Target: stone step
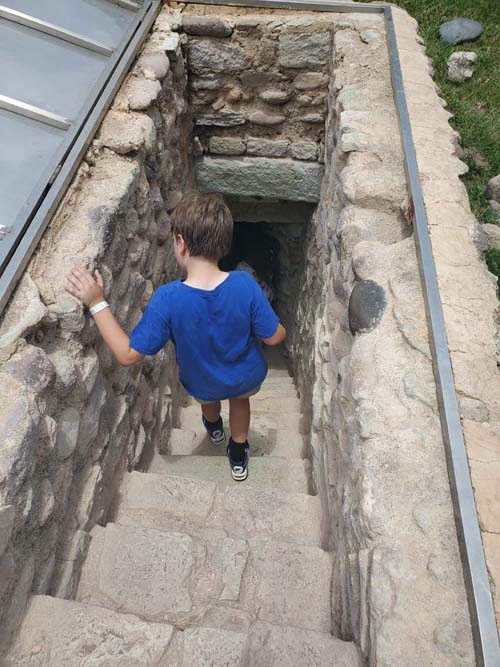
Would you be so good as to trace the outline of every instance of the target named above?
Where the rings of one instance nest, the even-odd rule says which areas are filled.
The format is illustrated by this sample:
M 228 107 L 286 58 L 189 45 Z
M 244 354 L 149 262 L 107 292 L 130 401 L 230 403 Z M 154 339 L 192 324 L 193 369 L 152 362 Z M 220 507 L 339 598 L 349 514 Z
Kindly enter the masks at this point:
M 304 452 L 304 436 L 290 431 L 270 429 L 260 432 L 251 428 L 249 435 L 249 441 L 251 445 L 251 453 L 252 457 L 265 456 L 276 456 L 288 458 L 303 458 Z M 203 427 L 200 423 L 197 430 L 171 429 L 168 450 L 171 455 L 226 456 L 226 446 L 213 446 Z M 228 429 L 226 423 L 226 432 L 229 436 Z
M 134 525 L 140 527 L 180 531 L 193 535 L 200 534 L 200 531 L 217 530 L 232 538 L 250 538 L 266 535 L 274 539 L 303 544 L 321 545 L 321 509 L 319 497 L 274 490 L 254 489 L 241 485 L 222 491 L 213 483 L 202 480 L 166 475 L 134 472 L 125 476 L 120 489 L 118 504 L 113 521 L 121 525 Z
M 248 640 L 246 633 L 210 628 L 194 627 L 179 631 L 169 624 L 146 622 L 134 615 L 119 613 L 100 606 L 88 605 L 73 601 L 43 596 L 33 596 L 18 635 L 6 658 L 6 665 L 23 667 L 27 665 L 77 667 L 84 665 L 99 665 L 103 667 L 191 667 L 214 667 L 222 664 L 243 666 L 245 650 Z
M 247 488 L 266 488 L 287 491 L 291 493 L 302 493 L 307 494 L 309 490 L 309 476 L 310 464 L 308 460 L 302 459 L 286 459 L 278 457 L 250 457 L 248 478 L 243 482 L 235 482 L 231 477 L 229 465 L 226 457 L 216 456 L 167 456 L 155 454 L 148 471 L 152 473 L 173 475 L 203 480 L 214 483 L 218 488 L 232 487 L 244 484 Z
M 252 407 L 251 428 L 260 431 L 270 429 L 284 429 L 298 433 L 304 433 L 303 416 L 298 412 L 282 413 L 270 412 Z M 201 422 L 201 410 L 199 406 L 194 405 L 182 409 L 180 413 L 179 424 L 180 428 L 192 430 L 197 430 Z M 222 411 L 222 415 L 226 423 L 228 423 L 228 404 L 223 404 Z
M 290 372 L 287 368 L 274 368 L 270 367 L 268 371 L 267 378 L 289 378 L 293 380 L 292 376 Z
M 301 412 L 301 404 L 295 386 L 291 383 L 287 383 L 282 385 L 278 383 L 271 383 L 269 384 L 263 384 L 259 392 L 250 398 L 252 407 L 258 408 L 260 403 L 271 400 L 275 402 L 283 399 L 287 400 L 296 399 L 292 402 L 289 404 L 293 406 L 292 410 L 283 410 L 287 412 Z M 184 407 L 200 405 L 193 397 L 186 395 Z
M 21 629 L 5 659 L 5 666 L 24 666 L 28 665 L 76 667 L 91 665 L 106 667 L 286 667 L 293 665 L 305 667 L 360 667 L 359 655 L 355 646 L 324 633 L 266 623 L 259 621 L 253 624 L 247 632 L 196 626 L 179 630 L 167 624 L 146 622 L 133 615 L 119 613 L 100 607 L 44 596 L 34 596 L 31 600 Z
M 292 544 L 267 538 L 237 539 L 205 539 L 190 536 L 184 533 L 109 524 L 104 528 L 97 526 L 92 530 L 92 537 L 76 597 L 78 601 L 105 607 L 116 611 L 135 614 L 148 621 L 185 625 L 200 625 L 247 629 L 254 620 L 330 633 L 331 620 L 330 589 L 332 570 L 332 555 L 317 547 Z

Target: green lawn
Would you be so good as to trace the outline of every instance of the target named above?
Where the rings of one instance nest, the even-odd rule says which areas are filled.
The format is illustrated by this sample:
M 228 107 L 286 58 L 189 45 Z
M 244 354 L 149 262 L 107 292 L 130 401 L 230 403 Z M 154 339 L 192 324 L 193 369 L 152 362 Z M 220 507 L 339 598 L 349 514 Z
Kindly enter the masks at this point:
M 462 137 L 462 146 L 466 152 L 464 160 L 469 165 L 469 172 L 464 178 L 474 213 L 480 222 L 497 222 L 496 218 L 485 197 L 485 187 L 490 178 L 500 173 L 500 0 L 392 0 L 407 11 L 419 22 L 419 31 L 425 42 L 427 53 L 433 60 L 436 80 L 448 104 L 448 108 L 454 115 L 452 122 Z M 448 45 L 440 41 L 438 32 L 441 22 L 460 17 L 473 19 L 482 22 L 484 30 L 479 40 L 455 45 Z M 455 51 L 474 51 L 478 57 L 474 76 L 470 81 L 459 84 L 449 82 L 446 77 L 446 65 L 449 55 Z

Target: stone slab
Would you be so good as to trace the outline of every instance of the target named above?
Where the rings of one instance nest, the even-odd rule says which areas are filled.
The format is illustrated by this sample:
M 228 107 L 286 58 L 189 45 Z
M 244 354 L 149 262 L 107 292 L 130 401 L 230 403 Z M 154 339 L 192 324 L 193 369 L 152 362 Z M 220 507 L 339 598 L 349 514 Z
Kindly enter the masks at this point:
M 250 64 L 250 59 L 240 47 L 227 44 L 223 42 L 211 41 L 194 39 L 189 41 L 188 62 L 190 71 L 196 74 L 201 75 L 213 73 L 233 73 L 241 71 L 248 68 Z
M 250 457 L 248 478 L 245 482 L 245 487 L 260 488 L 271 488 L 284 490 L 295 493 L 308 493 L 308 462 L 301 459 L 287 459 L 276 457 Z M 168 456 L 156 455 L 150 467 L 149 472 L 201 479 L 212 482 L 219 488 L 226 488 L 239 484 L 231 479 L 229 465 L 225 457 L 185 456 Z
M 277 198 L 292 201 L 318 202 L 323 171 L 322 166 L 316 163 L 308 163 L 285 159 L 253 158 L 217 158 L 205 157 L 196 164 L 196 179 L 197 187 L 203 191 L 217 191 L 227 195 L 236 196 L 258 196 L 264 198 Z
M 280 66 L 288 68 L 299 68 L 314 67 L 327 64 L 331 55 L 332 49 L 332 38 L 330 32 L 316 32 L 311 34 L 282 34 L 279 38 L 279 62 Z
M 220 491 L 213 483 L 198 479 L 157 474 L 135 472 L 126 476 L 120 492 L 120 500 L 114 520 L 121 525 L 132 525 L 158 529 L 177 530 L 189 533 L 201 530 L 222 530 L 231 538 L 246 538 L 266 535 L 274 539 L 303 544 L 319 545 L 321 541 L 321 509 L 318 497 L 275 490 L 257 489 L 241 485 Z M 235 511 L 239 519 L 235 522 Z
M 6 658 L 6 664 L 13 666 L 35 665 L 41 667 L 51 665 L 69 667 L 80 667 L 84 664 L 105 667 L 123 667 L 135 665 L 164 665 L 163 658 L 170 644 L 174 630 L 172 626 L 161 623 L 147 623 L 133 615 L 117 613 L 99 606 L 85 605 L 74 601 L 35 595 L 31 600 L 21 629 Z

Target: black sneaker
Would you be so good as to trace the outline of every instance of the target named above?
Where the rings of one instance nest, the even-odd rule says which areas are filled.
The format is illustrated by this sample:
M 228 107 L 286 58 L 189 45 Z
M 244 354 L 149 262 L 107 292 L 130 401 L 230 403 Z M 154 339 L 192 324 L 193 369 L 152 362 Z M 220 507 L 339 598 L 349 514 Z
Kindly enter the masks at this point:
M 227 448 L 227 454 L 231 470 L 231 474 L 234 481 L 243 481 L 248 477 L 249 446 L 248 441 L 244 443 L 236 443 L 230 438 Z
M 221 415 L 216 422 L 211 422 L 207 420 L 202 415 L 202 420 L 205 427 L 212 443 L 212 444 L 217 445 L 223 444 L 225 442 L 226 438 L 223 428 L 223 421 Z

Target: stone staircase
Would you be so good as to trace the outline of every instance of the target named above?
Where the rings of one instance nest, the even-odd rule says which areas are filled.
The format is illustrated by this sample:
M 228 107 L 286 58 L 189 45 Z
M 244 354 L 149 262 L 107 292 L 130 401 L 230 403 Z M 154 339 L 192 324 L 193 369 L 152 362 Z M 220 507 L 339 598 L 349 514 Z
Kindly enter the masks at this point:
M 354 667 L 361 663 L 355 646 L 330 635 L 332 555 L 321 548 L 321 511 L 318 497 L 311 495 L 309 463 L 304 457 L 300 402 L 282 356 L 274 352 L 272 367 L 260 393 L 252 401 L 251 455 L 248 480 L 242 483 L 232 482 L 223 446 L 218 448 L 210 444 L 201 425 L 199 407 L 188 401 L 181 412 L 180 427 L 172 431 L 170 456 L 155 455 L 147 472 L 128 473 L 121 488 L 112 522 L 94 528 L 75 601 L 39 596 L 32 597 L 23 625 L 7 658 L 7 665 L 79 666 L 84 665 L 120 666 L 155 665 L 182 667 Z

